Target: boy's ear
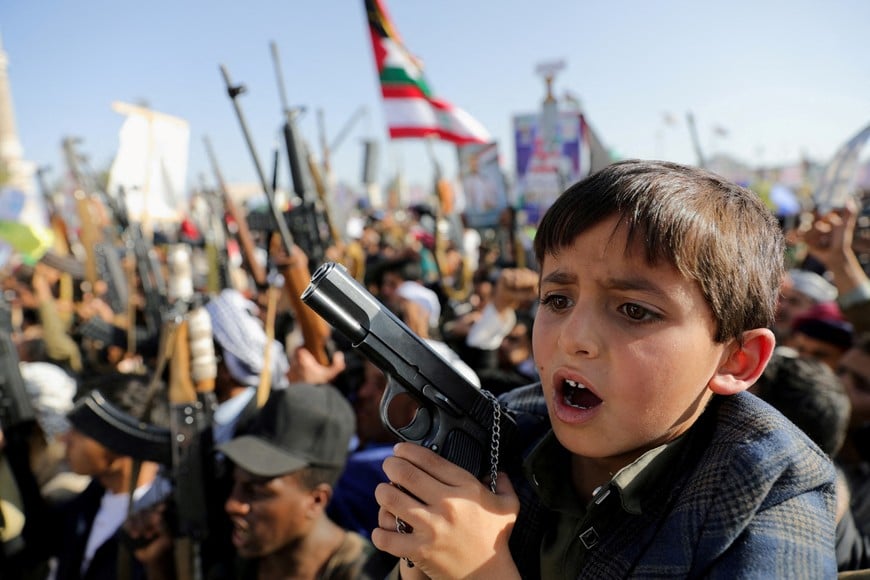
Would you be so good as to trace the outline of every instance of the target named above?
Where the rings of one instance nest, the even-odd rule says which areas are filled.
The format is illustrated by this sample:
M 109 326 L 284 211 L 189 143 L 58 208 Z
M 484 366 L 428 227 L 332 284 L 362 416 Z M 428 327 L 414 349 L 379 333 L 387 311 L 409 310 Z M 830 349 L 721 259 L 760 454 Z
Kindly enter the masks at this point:
M 763 372 L 772 355 L 775 345 L 775 337 L 770 329 L 754 329 L 744 333 L 742 346 L 735 341 L 726 352 L 719 368 L 708 384 L 710 390 L 717 394 L 724 395 L 732 395 L 742 391 L 753 385 Z

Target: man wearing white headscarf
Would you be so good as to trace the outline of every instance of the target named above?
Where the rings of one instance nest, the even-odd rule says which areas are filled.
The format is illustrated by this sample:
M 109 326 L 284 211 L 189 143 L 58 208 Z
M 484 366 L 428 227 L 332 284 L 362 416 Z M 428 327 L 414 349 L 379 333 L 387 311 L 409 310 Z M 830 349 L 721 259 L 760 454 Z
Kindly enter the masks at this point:
M 215 385 L 215 393 L 219 404 L 214 416 L 214 435 L 216 443 L 229 440 L 233 435 L 239 421 L 251 416 L 255 410 L 254 400 L 261 374 L 266 370 L 270 373 L 272 389 L 286 388 L 289 383 L 287 378 L 289 363 L 284 347 L 275 339 L 270 344 L 270 369 L 264 369 L 268 339 L 262 321 L 257 317 L 258 307 L 235 289 L 224 289 L 220 294 L 207 302 L 205 307 L 211 318 L 216 353 L 218 357 L 218 373 Z

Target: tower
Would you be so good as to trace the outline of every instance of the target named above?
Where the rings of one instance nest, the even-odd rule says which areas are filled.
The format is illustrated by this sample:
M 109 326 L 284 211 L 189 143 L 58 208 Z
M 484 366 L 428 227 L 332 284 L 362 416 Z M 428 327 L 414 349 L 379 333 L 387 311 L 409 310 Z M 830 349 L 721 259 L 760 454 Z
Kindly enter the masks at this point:
M 2 46 L 2 39 L 0 39 L 0 185 L 13 187 L 21 190 L 28 194 L 33 193 L 33 178 L 35 170 L 34 164 L 23 160 L 23 149 L 19 139 L 15 120 L 11 88 L 8 76 L 8 58 Z
M 546 94 L 542 103 L 540 123 L 541 136 L 545 150 L 550 154 L 560 149 L 559 120 L 559 108 L 557 100 L 554 95 L 553 84 L 555 77 L 565 66 L 564 61 L 559 60 L 537 64 L 536 71 L 545 81 Z

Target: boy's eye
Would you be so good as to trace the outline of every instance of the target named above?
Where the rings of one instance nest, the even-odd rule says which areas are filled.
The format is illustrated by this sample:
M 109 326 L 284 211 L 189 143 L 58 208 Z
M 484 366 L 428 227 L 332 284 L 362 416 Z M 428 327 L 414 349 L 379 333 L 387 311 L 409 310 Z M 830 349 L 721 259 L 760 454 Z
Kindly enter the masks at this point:
M 555 311 L 564 310 L 570 306 L 570 302 L 568 298 L 564 296 L 556 294 L 547 294 L 541 299 L 541 304 Z
M 650 319 L 654 316 L 652 312 L 645 308 L 636 304 L 630 303 L 626 303 L 619 307 L 619 308 L 626 316 L 632 320 L 641 321 Z

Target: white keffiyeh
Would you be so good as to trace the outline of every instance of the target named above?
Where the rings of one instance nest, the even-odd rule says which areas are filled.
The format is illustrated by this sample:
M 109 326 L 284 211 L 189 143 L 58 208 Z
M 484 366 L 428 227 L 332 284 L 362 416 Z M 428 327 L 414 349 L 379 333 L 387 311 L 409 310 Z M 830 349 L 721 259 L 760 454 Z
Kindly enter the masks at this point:
M 261 321 L 257 316 L 259 308 L 237 291 L 232 289 L 224 289 L 218 296 L 208 301 L 205 306 L 211 318 L 214 338 L 223 350 L 224 362 L 233 378 L 243 384 L 254 387 L 258 386 L 263 366 L 267 337 Z M 271 344 L 271 375 L 273 388 L 286 387 L 288 383 L 286 376 L 289 369 L 289 364 L 286 353 L 281 343 L 276 340 Z

